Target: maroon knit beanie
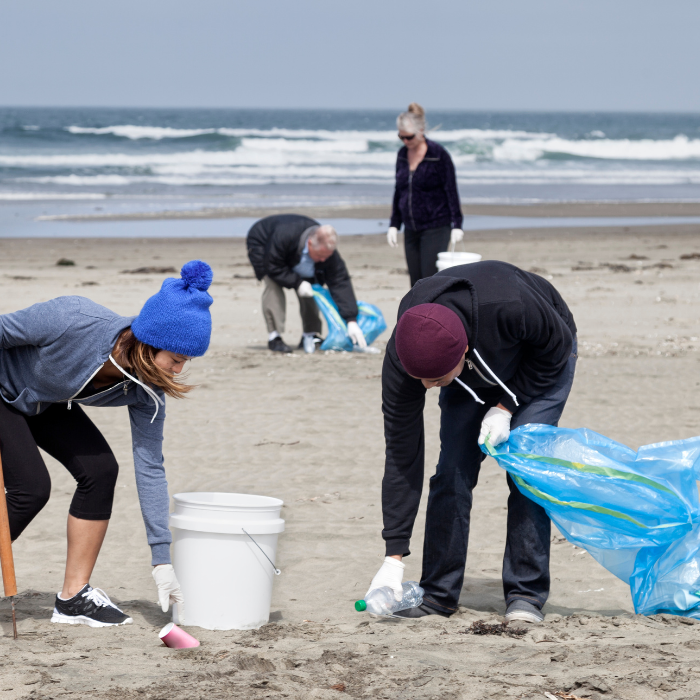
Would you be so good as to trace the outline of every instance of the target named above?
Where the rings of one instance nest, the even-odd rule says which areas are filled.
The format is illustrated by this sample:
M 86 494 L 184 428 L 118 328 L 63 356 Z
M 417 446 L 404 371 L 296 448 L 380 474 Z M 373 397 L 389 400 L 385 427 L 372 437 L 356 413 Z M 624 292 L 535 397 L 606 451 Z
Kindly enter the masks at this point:
M 423 379 L 435 379 L 446 375 L 458 365 L 465 352 L 468 341 L 466 331 L 462 322 L 455 312 L 442 305 L 433 303 L 424 303 L 408 309 L 400 318 L 396 327 L 395 342 L 396 351 L 404 368 L 410 375 Z

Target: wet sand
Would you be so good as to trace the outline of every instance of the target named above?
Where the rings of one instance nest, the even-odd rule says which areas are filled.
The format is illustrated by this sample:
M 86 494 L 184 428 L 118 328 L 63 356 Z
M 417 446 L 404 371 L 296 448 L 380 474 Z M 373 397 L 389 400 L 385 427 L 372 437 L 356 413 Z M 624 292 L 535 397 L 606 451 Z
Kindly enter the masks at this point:
M 64 526 L 74 483 L 66 471 L 47 456 L 53 482 L 52 500 L 15 545 L 20 640 L 12 641 L 8 600 L 0 600 L 1 630 L 0 699 L 76 697 L 113 699 L 268 698 L 516 698 L 528 700 L 562 692 L 577 697 L 634 700 L 695 698 L 700 691 L 700 624 L 672 616 L 635 617 L 627 586 L 553 532 L 551 594 L 545 623 L 517 637 L 470 634 L 473 622 L 500 623 L 504 610 L 500 573 L 505 537 L 506 476 L 491 459 L 485 461 L 475 496 L 471 545 L 459 613 L 452 617 L 387 623 L 354 612 L 353 601 L 363 595 L 382 558 L 380 491 L 384 451 L 380 402 L 381 355 L 327 354 L 281 356 L 268 353 L 260 308 L 261 286 L 253 279 L 242 240 L 0 240 L 0 314 L 63 294 L 82 294 L 125 314 L 136 313 L 166 275 L 121 273 L 140 266 L 179 266 L 197 256 L 214 266 L 214 334 L 209 354 L 191 364 L 190 377 L 201 386 L 184 401 L 168 403 L 165 450 L 170 492 L 218 489 L 282 497 L 287 529 L 280 539 L 271 621 L 257 632 L 188 630 L 203 642 L 199 649 L 177 652 L 161 646 L 156 633 L 170 619 L 157 608 L 148 548 L 136 495 L 126 410 L 90 409 L 121 464 L 113 519 L 91 584 L 101 587 L 134 618 L 134 625 L 104 630 L 50 624 L 54 593 L 60 588 L 65 554 Z M 631 446 L 697 435 L 700 416 L 698 361 L 700 357 L 700 226 L 504 231 L 469 234 L 465 248 L 530 269 L 551 279 L 571 306 L 579 327 L 580 363 L 562 425 L 594 429 Z M 388 249 L 382 236 L 343 236 L 340 249 L 349 266 L 359 298 L 380 306 L 391 328 L 401 296 L 409 289 L 402 250 Z M 430 392 L 426 410 L 426 488 L 439 451 L 437 393 Z M 406 579 L 419 579 L 425 505 L 423 501 L 406 570 Z M 289 295 L 287 342 L 297 344 L 301 329 L 294 297 Z M 74 267 L 56 267 L 61 256 L 76 261 Z M 389 331 L 376 344 L 383 349 Z
M 465 215 L 536 217 L 623 217 L 700 216 L 700 203 L 694 202 L 558 202 L 554 203 L 522 204 L 466 204 L 461 207 Z M 214 207 L 189 210 L 167 210 L 152 212 L 113 213 L 80 215 L 41 215 L 38 220 L 69 221 L 125 221 L 175 219 L 202 219 L 248 217 L 262 217 L 280 213 L 295 213 L 320 219 L 337 218 L 366 219 L 385 219 L 391 216 L 391 206 L 335 206 L 331 207 L 296 207 L 281 209 L 241 207 Z

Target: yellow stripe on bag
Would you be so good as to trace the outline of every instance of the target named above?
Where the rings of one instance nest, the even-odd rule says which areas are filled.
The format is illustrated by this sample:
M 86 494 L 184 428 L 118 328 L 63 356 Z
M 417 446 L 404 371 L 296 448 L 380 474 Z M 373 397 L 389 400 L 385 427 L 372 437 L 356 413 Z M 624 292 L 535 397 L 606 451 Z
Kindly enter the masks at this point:
M 675 492 L 662 484 L 643 476 L 636 474 L 612 468 L 584 464 L 565 460 L 526 453 L 507 453 L 509 456 L 521 458 L 567 468 L 582 472 L 617 478 L 642 484 L 663 492 L 668 493 L 681 500 Z M 485 443 L 490 456 L 496 456 L 496 451 L 488 442 Z
M 520 477 L 511 473 L 511 476 L 517 484 L 538 498 L 554 504 L 607 515 L 620 519 L 628 521 L 643 529 L 649 529 L 649 527 L 638 521 L 626 514 L 608 508 L 575 501 L 562 501 L 551 496 L 528 484 Z

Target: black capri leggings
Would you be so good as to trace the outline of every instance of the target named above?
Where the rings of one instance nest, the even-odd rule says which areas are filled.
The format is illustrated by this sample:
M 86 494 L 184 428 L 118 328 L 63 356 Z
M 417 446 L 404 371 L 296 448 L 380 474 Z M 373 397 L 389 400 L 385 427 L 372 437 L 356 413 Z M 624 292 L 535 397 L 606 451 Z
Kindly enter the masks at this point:
M 420 279 L 432 276 L 438 271 L 436 266 L 438 253 L 447 251 L 450 240 L 451 228 L 448 226 L 420 231 L 405 230 L 404 234 L 405 252 L 410 278 L 411 288 Z
M 16 539 L 48 502 L 51 489 L 50 476 L 38 448 L 42 449 L 64 465 L 77 481 L 77 487 L 68 513 L 77 518 L 87 520 L 105 520 L 110 519 L 118 470 L 118 464 L 108 444 L 98 429 L 78 404 L 73 403 L 70 411 L 65 404 L 53 404 L 40 415 L 26 416 L 10 406 L 0 398 L 0 449 L 12 540 Z

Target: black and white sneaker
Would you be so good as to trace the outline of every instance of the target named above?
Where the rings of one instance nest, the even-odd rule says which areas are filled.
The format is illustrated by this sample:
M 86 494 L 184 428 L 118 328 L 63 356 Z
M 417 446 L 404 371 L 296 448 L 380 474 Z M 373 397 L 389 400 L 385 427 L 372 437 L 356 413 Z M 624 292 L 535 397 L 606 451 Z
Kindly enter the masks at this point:
M 127 624 L 132 623 L 132 619 L 123 613 L 118 607 L 113 604 L 105 592 L 100 589 L 92 588 L 88 583 L 75 596 L 67 600 L 63 600 L 57 594 L 51 623 L 83 624 L 93 627 L 102 627 Z

